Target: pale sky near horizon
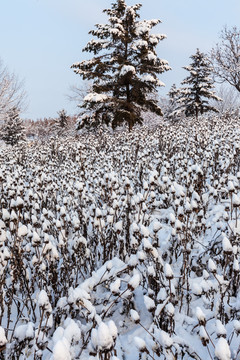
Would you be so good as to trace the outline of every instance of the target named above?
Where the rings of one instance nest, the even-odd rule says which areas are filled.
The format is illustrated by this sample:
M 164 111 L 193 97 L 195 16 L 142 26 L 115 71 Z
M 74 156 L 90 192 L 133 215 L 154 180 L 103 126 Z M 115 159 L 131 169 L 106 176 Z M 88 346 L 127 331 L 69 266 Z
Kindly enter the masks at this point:
M 0 0 L 0 58 L 10 71 L 16 73 L 20 79 L 24 79 L 29 103 L 28 110 L 21 116 L 34 119 L 57 116 L 57 112 L 63 108 L 70 114 L 76 113 L 76 104 L 70 103 L 67 97 L 71 85 L 81 86 L 80 76 L 76 75 L 70 67 L 73 63 L 93 55 L 82 53 L 82 49 L 91 38 L 88 31 L 94 28 L 95 23 L 105 23 L 107 19 L 102 10 L 109 7 L 114 0 Z M 159 77 L 167 86 L 159 90 L 160 95 L 164 95 L 174 82 L 178 86 L 187 74 L 182 68 L 190 62 L 189 56 L 195 53 L 197 47 L 204 52 L 208 52 L 219 39 L 219 34 L 224 25 L 230 27 L 235 25 L 240 29 L 240 0 L 142 0 L 137 1 L 127 0 L 128 6 L 139 2 L 143 5 L 140 12 L 141 19 L 149 19 L 158 18 L 163 22 L 153 30 L 167 35 L 167 39 L 163 40 L 157 48 L 158 56 L 169 61 L 172 70 Z

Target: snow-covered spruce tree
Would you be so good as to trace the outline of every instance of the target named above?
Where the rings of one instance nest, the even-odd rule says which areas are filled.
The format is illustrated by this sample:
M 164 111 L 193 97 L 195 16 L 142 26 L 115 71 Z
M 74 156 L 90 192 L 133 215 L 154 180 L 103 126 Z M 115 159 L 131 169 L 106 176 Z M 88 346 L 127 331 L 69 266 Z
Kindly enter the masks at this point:
M 189 58 L 192 59 L 192 63 L 188 66 L 182 67 L 189 72 L 189 76 L 182 81 L 182 85 L 186 85 L 181 90 L 182 95 L 178 102 L 182 103 L 182 107 L 184 108 L 186 116 L 194 116 L 197 120 L 199 115 L 209 111 L 219 112 L 216 108 L 209 103 L 210 100 L 222 101 L 215 93 L 214 90 L 213 79 L 211 78 L 212 68 L 209 60 L 207 56 L 198 49 L 197 49 L 196 53 Z
M 7 114 L 6 120 L 5 121 L 1 130 L 1 139 L 5 141 L 8 144 L 12 145 L 12 146 L 17 144 L 21 141 L 25 141 L 25 134 L 24 129 L 23 122 L 19 115 L 19 110 L 15 107 L 14 106 Z
M 83 110 L 80 119 L 79 126 L 81 129 L 84 125 L 93 126 L 97 126 L 101 124 L 111 125 L 113 128 L 126 122 L 130 131 L 135 123 L 141 123 L 143 119 L 141 115 L 142 111 L 150 111 L 161 116 L 162 113 L 156 99 L 149 96 L 156 91 L 157 87 L 165 85 L 156 76 L 170 69 L 167 61 L 159 58 L 156 53 L 156 45 L 167 36 L 160 34 L 152 34 L 150 30 L 160 22 L 160 20 L 139 20 L 139 16 L 138 12 L 142 4 L 137 4 L 133 6 L 127 6 L 124 0 L 117 0 L 110 9 L 103 10 L 109 16 L 109 23 L 104 25 L 100 24 L 96 24 L 96 29 L 88 32 L 98 39 L 91 40 L 83 50 L 95 54 L 91 60 L 87 60 L 71 65 L 75 72 L 85 79 L 93 82 L 92 92 L 85 97 L 81 106 Z
M 176 84 L 173 84 L 169 91 L 167 95 L 168 95 L 167 104 L 165 108 L 164 116 L 167 120 L 172 121 L 176 121 L 180 119 L 181 115 L 185 114 L 184 113 L 184 110 L 182 105 L 183 95 L 182 89 L 176 87 Z

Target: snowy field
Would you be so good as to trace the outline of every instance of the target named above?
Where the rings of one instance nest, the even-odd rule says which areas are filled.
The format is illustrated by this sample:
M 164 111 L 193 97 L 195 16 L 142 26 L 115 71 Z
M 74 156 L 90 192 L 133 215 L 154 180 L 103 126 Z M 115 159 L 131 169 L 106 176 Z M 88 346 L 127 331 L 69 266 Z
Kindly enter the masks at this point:
M 4 147 L 0 149 L 0 183 L 1 189 L 0 230 L 0 286 L 0 359 L 102 360 L 179 359 L 214 360 L 240 360 L 240 274 L 239 270 L 240 250 L 240 136 L 239 118 L 224 120 L 213 118 L 197 123 L 189 120 L 175 125 L 161 124 L 156 131 L 145 128 L 128 133 L 120 132 L 113 135 L 106 132 L 96 135 L 82 135 L 78 139 L 66 138 L 38 143 L 30 143 L 19 148 Z

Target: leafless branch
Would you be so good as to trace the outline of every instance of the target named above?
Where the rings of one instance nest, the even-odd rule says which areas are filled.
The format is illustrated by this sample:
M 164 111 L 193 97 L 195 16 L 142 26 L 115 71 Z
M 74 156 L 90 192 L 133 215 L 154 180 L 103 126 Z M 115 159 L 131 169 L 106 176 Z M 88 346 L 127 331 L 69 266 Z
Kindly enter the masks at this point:
M 220 36 L 221 42 L 214 47 L 211 52 L 211 57 L 214 68 L 214 73 L 217 79 L 221 82 L 226 82 L 235 87 L 235 89 L 240 93 L 240 32 L 235 25 L 229 30 L 226 26 L 222 31 Z
M 7 112 L 13 108 L 17 108 L 21 111 L 25 110 L 27 105 L 26 102 L 26 93 L 23 88 L 24 86 L 24 82 L 19 80 L 17 76 L 13 73 L 10 73 L 6 67 L 4 67 L 2 62 L 0 59 L 0 120 L 3 120 Z

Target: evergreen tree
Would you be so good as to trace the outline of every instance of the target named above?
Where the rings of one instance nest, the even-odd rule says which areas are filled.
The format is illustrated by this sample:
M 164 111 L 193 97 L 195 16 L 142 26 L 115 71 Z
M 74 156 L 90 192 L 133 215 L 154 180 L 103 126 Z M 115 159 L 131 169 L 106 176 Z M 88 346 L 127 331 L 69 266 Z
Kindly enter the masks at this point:
M 57 135 L 63 135 L 66 130 L 68 122 L 68 118 L 65 110 L 63 108 L 62 110 L 58 112 L 59 117 L 55 119 L 54 120 L 54 125 L 53 127 Z
M 19 114 L 19 110 L 15 107 L 14 107 L 7 113 L 7 117 L 1 130 L 1 138 L 8 144 L 12 145 L 12 146 L 17 144 L 21 141 L 25 141 L 25 134 L 24 129 L 23 122 L 20 118 Z
M 175 83 L 173 84 L 169 91 L 167 95 L 168 95 L 167 103 L 165 107 L 165 110 L 164 115 L 167 120 L 172 121 L 176 121 L 180 119 L 181 115 L 185 114 L 184 113 L 182 101 L 184 92 L 181 88 L 177 88 Z
M 186 116 L 195 116 L 197 120 L 200 113 L 201 114 L 210 111 L 219 112 L 213 105 L 209 104 L 209 100 L 214 100 L 221 101 L 221 99 L 216 95 L 214 91 L 213 79 L 211 78 L 212 68 L 210 61 L 206 55 L 197 49 L 196 53 L 189 58 L 192 59 L 192 63 L 188 66 L 186 66 L 183 68 L 189 72 L 189 76 L 182 81 L 182 85 L 186 85 L 187 86 L 181 89 L 181 95 L 178 101 L 184 109 Z
M 165 85 L 156 76 L 170 69 L 167 61 L 159 59 L 156 53 L 156 45 L 167 36 L 164 35 L 151 33 L 152 28 L 158 24 L 161 20 L 146 20 L 140 21 L 138 12 L 142 4 L 137 4 L 133 6 L 127 6 L 124 0 L 117 0 L 110 9 L 105 9 L 104 12 L 108 15 L 109 23 L 104 25 L 100 24 L 96 25 L 96 29 L 88 32 L 96 38 L 91 40 L 83 50 L 95 54 L 92 59 L 73 64 L 72 67 L 76 73 L 93 83 L 92 92 L 85 97 L 81 106 L 83 110 L 81 118 L 81 122 L 80 126 L 88 125 L 96 126 L 100 124 L 111 124 L 113 128 L 126 122 L 130 131 L 134 124 L 142 122 L 142 111 L 149 111 L 162 116 L 161 110 L 156 99 L 149 96 L 156 91 L 157 87 Z

